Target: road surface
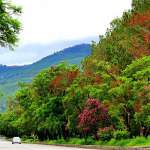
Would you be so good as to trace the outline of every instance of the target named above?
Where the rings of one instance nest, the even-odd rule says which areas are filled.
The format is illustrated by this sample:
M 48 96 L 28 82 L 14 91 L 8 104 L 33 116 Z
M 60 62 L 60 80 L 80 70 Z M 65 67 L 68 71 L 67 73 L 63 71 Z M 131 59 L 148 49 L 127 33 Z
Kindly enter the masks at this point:
M 84 150 L 86 149 L 78 148 L 65 147 L 53 146 L 47 145 L 31 144 L 13 144 L 9 141 L 1 140 L 0 138 L 0 150 Z

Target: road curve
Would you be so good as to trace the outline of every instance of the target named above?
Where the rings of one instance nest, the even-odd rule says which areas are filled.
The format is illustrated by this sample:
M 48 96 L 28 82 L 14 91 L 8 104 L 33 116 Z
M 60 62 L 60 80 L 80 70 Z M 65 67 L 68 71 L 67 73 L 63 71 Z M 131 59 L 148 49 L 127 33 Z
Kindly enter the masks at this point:
M 13 144 L 9 141 L 1 140 L 0 138 L 0 150 L 86 150 L 82 148 L 76 148 L 66 147 L 54 146 L 48 145 L 32 144 Z

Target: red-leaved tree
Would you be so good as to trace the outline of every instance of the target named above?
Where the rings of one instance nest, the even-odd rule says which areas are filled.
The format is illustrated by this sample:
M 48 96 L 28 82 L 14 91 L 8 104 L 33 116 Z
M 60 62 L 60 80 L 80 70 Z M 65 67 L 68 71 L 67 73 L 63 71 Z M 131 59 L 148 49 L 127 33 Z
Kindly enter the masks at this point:
M 99 127 L 103 127 L 107 124 L 109 119 L 108 110 L 105 106 L 101 104 L 99 100 L 95 99 L 88 99 L 85 105 L 84 109 L 81 113 L 80 115 L 79 113 L 79 120 L 78 127 L 80 128 L 84 135 L 86 137 L 91 134 L 94 135 L 95 138 L 98 138 L 97 133 L 97 132 L 99 128 Z

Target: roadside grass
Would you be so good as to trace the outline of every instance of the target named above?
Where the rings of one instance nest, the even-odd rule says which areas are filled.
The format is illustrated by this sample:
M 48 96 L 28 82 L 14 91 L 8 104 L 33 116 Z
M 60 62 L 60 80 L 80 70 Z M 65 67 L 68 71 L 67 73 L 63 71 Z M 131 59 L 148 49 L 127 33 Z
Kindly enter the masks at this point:
M 67 140 L 63 139 L 53 140 L 41 141 L 43 142 L 30 138 L 26 138 L 22 140 L 26 143 L 37 143 L 53 145 L 62 145 L 60 144 L 69 145 L 89 145 L 106 146 L 112 146 L 127 147 L 131 147 L 135 146 L 140 147 L 150 147 L 150 136 L 146 138 L 144 137 L 137 137 L 130 139 L 122 139 L 120 140 L 112 139 L 109 141 L 99 141 L 101 140 L 97 141 L 93 140 L 91 137 L 87 138 L 86 142 L 85 139 L 75 138 L 71 138 Z
M 105 143 L 102 143 L 102 145 L 105 144 L 103 145 L 112 146 L 123 146 L 127 147 L 134 146 L 150 146 L 150 137 L 147 138 L 143 137 L 135 137 L 137 138 L 129 139 L 124 139 L 118 140 L 112 139 L 109 141 Z
M 93 145 L 94 144 L 94 140 L 90 138 L 89 137 L 85 143 L 85 139 L 75 138 L 71 138 L 67 140 L 62 139 L 54 140 L 47 141 L 49 145 L 50 144 L 64 144 L 77 145 L 91 145 L 89 144 Z
M 108 146 L 119 146 L 123 147 L 138 146 L 150 146 L 150 136 L 146 138 L 144 137 L 137 137 L 130 139 L 122 139 L 120 140 L 112 139 L 109 141 L 96 141 L 91 138 L 88 138 L 86 142 L 85 141 L 84 139 L 74 138 L 72 138 L 68 140 L 61 139 L 57 140 L 50 140 L 45 142 L 48 144 L 64 144 L 79 145 L 93 145 Z

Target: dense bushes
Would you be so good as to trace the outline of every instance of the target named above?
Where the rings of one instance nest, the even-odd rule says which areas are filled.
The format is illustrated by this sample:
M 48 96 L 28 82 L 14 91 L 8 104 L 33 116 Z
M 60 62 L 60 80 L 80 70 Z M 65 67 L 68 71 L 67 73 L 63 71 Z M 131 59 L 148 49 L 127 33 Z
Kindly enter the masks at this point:
M 123 130 L 118 130 L 113 133 L 113 137 L 117 140 L 125 139 L 129 138 L 129 133 L 125 130 L 121 131 Z
M 104 141 L 108 141 L 113 138 L 113 130 L 114 130 L 112 126 L 108 127 L 107 127 L 99 129 L 98 133 L 100 140 Z

